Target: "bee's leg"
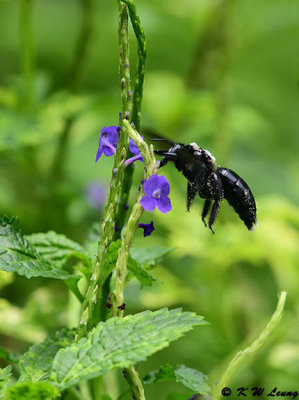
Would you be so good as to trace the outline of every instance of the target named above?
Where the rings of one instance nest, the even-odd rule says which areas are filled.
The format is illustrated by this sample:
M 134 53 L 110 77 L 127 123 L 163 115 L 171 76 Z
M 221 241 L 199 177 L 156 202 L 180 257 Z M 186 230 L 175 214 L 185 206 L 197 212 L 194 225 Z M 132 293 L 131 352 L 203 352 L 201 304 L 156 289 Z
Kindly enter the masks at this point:
M 215 200 L 212 207 L 211 213 L 209 219 L 209 224 L 208 222 L 209 228 L 214 235 L 215 233 L 213 229 L 212 226 L 215 220 L 219 210 L 220 206 L 220 202 L 217 200 Z
M 198 191 L 198 186 L 195 184 L 190 184 L 188 181 L 187 188 L 187 211 L 189 211 L 191 205 L 195 198 Z
M 204 205 L 204 207 L 202 213 L 202 220 L 206 227 L 207 227 L 206 220 L 205 222 L 205 217 L 206 217 L 209 211 L 211 203 L 211 200 L 207 199 L 206 198 Z

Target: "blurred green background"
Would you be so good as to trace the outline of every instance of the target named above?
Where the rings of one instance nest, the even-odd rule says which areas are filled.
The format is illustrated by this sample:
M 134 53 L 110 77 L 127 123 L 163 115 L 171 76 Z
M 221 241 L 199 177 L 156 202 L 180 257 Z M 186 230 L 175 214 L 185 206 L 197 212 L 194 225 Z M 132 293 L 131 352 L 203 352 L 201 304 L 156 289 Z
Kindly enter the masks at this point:
M 146 309 L 182 307 L 204 315 L 211 325 L 195 330 L 139 367 L 142 375 L 164 363 L 178 363 L 199 369 L 210 377 L 210 386 L 215 383 L 231 357 L 250 342 L 266 324 L 276 305 L 278 292 L 284 289 L 288 291 L 285 317 L 268 344 L 263 348 L 252 364 L 240 371 L 233 381 L 236 386 L 256 386 L 293 390 L 298 389 L 299 367 L 299 279 L 298 260 L 299 228 L 298 199 L 299 163 L 298 159 L 299 125 L 298 82 L 299 0 L 135 0 L 147 37 L 148 53 L 142 111 L 141 131 L 147 139 L 154 133 L 185 143 L 194 141 L 214 154 L 219 164 L 234 170 L 246 180 L 256 197 L 259 225 L 256 232 L 249 232 L 225 201 L 215 224 L 216 235 L 212 236 L 200 220 L 202 201 L 197 198 L 190 213 L 186 213 L 186 181 L 170 164 L 162 172 L 170 181 L 173 210 L 165 216 L 156 212 L 143 214 L 142 222 L 154 220 L 156 231 L 145 240 L 139 231 L 134 245 L 144 247 L 158 245 L 176 248 L 152 273 L 160 280 L 153 287 L 140 290 L 137 282 L 131 281 L 126 290 L 127 312 L 133 313 Z M 94 163 L 100 131 L 104 125 L 116 125 L 121 107 L 118 71 L 117 2 L 109 0 L 13 0 L 0 2 L 0 214 L 19 215 L 23 232 L 28 233 L 53 229 L 83 243 L 92 225 L 103 216 L 103 197 L 111 176 L 112 158 L 103 158 Z M 1 345 L 19 353 L 58 327 L 77 324 L 78 306 L 61 283 L 39 279 L 31 280 L 0 272 L 0 322 Z M 183 390 L 179 385 L 162 383 L 146 388 L 148 399 L 165 398 L 170 391 Z M 138 162 L 135 167 L 131 205 L 142 175 L 142 165 Z M 136 49 L 135 37 L 131 31 L 131 61 L 134 70 Z M 90 188 L 99 185 L 96 198 L 90 199 Z M 119 385 L 126 387 L 120 374 Z

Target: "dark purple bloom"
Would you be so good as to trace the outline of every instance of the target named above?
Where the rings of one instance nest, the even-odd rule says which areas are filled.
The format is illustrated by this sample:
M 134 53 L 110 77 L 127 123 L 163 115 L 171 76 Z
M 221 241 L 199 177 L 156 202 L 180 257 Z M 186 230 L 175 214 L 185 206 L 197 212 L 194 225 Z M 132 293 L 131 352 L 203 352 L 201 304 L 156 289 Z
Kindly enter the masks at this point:
M 144 223 L 140 223 L 139 222 L 138 227 L 144 229 L 144 234 L 143 232 L 144 237 L 149 236 L 150 236 L 153 231 L 155 230 L 154 225 L 152 220 L 151 223 L 148 224 Z
M 156 205 L 161 213 L 167 213 L 172 209 L 171 202 L 168 196 L 170 191 L 169 181 L 163 176 L 159 176 L 154 174 L 144 183 L 144 189 L 145 195 L 141 198 L 140 203 L 143 208 L 147 211 L 151 212 L 155 209 Z
M 91 182 L 86 188 L 86 196 L 90 205 L 95 209 L 98 210 L 102 209 L 106 201 L 107 193 L 107 188 L 104 184 L 97 182 Z
M 129 204 L 125 203 L 124 205 L 124 209 L 126 212 L 129 208 Z
M 103 153 L 108 157 L 114 155 L 116 151 L 117 145 L 119 139 L 118 136 L 118 132 L 121 128 L 114 126 L 108 126 L 110 127 L 105 127 L 102 129 L 99 141 L 99 145 L 95 161 L 97 162 Z
M 134 141 L 130 137 L 129 145 L 129 149 L 131 153 L 135 155 L 127 160 L 126 161 L 125 163 L 126 165 L 127 166 L 132 163 L 138 160 L 139 160 L 142 162 L 144 162 L 143 158 L 140 152 L 140 151 Z M 141 136 L 143 140 L 145 139 L 143 138 L 145 137 Z

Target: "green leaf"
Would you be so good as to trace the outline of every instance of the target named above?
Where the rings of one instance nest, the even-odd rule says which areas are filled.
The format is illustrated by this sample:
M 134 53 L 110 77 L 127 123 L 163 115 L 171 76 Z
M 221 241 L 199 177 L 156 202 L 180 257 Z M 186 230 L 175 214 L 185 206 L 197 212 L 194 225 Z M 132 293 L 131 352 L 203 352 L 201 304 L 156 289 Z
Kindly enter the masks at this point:
M 88 256 L 83 247 L 79 244 L 69 239 L 63 234 L 59 234 L 53 231 L 50 231 L 46 233 L 38 233 L 30 235 L 25 237 L 28 241 L 40 255 L 50 263 L 57 266 L 61 268 L 66 262 L 66 261 L 72 257 L 81 260 L 86 264 L 90 265 L 90 260 Z
M 184 385 L 185 387 L 203 395 L 209 395 L 210 389 L 206 382 L 207 378 L 203 373 L 194 369 L 181 365 L 176 367 L 168 364 L 167 365 L 161 366 L 159 370 L 153 371 L 146 376 L 143 381 L 144 384 L 151 384 L 159 382 L 168 381 L 175 381 Z
M 81 276 L 72 275 L 65 271 L 51 264 L 48 260 L 38 253 L 22 234 L 19 227 L 18 219 L 13 217 L 13 218 L 4 217 L 0 219 L 0 269 L 9 272 L 15 272 L 20 275 L 28 278 L 35 277 L 53 278 L 65 281 L 65 282 L 79 299 L 82 300 L 82 297 L 77 287 L 77 283 Z
M 183 384 L 186 387 L 194 391 L 203 395 L 208 395 L 210 391 L 210 389 L 206 382 L 207 381 L 207 377 L 201 372 L 191 368 L 189 368 L 183 365 L 177 367 L 174 371 L 176 376 L 176 381 Z
M 26 352 L 20 360 L 19 364 L 20 372 L 19 382 L 30 381 L 37 381 L 48 378 L 50 373 L 52 363 L 55 356 L 60 349 L 69 346 L 73 342 L 75 335 L 75 330 L 67 329 L 63 329 L 48 337 L 42 342 L 34 345 L 29 348 L 28 352 Z
M 6 391 L 10 383 L 11 379 L 11 371 L 12 367 L 10 365 L 1 370 L 0 368 L 0 400 L 5 399 L 5 397 Z
M 158 280 L 156 278 L 152 276 L 149 272 L 137 263 L 133 258 L 129 257 L 128 264 L 128 269 L 136 278 L 140 282 L 142 286 L 152 286 L 153 282 Z
M 51 400 L 58 396 L 59 393 L 57 388 L 53 386 L 47 382 L 28 382 L 24 383 L 19 383 L 14 385 L 8 389 L 7 394 L 6 400 Z
M 143 266 L 147 265 L 154 266 L 159 262 L 169 253 L 175 249 L 173 248 L 168 248 L 161 246 L 153 246 L 145 248 L 132 247 L 132 248 L 130 252 L 131 257 L 139 264 Z
M 126 368 L 136 363 L 144 360 L 154 353 L 166 347 L 173 341 L 180 337 L 195 326 L 207 324 L 202 317 L 188 312 L 183 312 L 179 309 L 173 310 L 162 309 L 154 312 L 148 311 L 134 315 L 130 315 L 124 318 L 112 318 L 105 322 L 101 322 L 86 337 L 64 349 L 59 350 L 55 357 L 52 368 L 50 379 L 58 385 L 61 390 L 65 389 L 82 381 L 96 377 L 116 368 Z

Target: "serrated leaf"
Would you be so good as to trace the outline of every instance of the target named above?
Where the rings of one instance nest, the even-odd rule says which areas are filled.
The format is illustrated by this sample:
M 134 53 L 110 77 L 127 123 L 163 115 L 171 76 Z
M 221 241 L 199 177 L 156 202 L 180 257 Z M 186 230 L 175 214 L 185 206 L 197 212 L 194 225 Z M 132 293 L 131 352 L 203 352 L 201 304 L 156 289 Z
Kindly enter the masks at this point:
M 151 384 L 159 382 L 168 381 L 175 381 L 184 385 L 185 387 L 203 395 L 209 395 L 210 389 L 206 382 L 208 378 L 201 372 L 183 365 L 178 366 L 174 366 L 167 364 L 160 367 L 159 370 L 153 371 L 144 378 L 143 383 L 147 384 Z
M 166 347 L 173 341 L 180 337 L 195 326 L 207 324 L 202 317 L 188 312 L 183 312 L 179 309 L 173 310 L 163 309 L 154 312 L 148 311 L 134 315 L 130 315 L 124 318 L 112 318 L 105 322 L 101 322 L 86 337 L 64 349 L 59 350 L 54 359 L 50 380 L 56 383 L 61 390 L 65 389 L 84 380 L 93 378 L 104 374 L 116 368 L 126 368 L 136 363 L 144 360 L 151 355 L 159 350 Z
M 159 262 L 169 253 L 175 249 L 173 248 L 168 248 L 161 246 L 152 246 L 150 247 L 144 248 L 132 247 L 131 251 L 130 252 L 131 257 L 139 264 L 143 266 L 146 265 L 154 266 L 155 265 Z
M 19 383 L 14 385 L 8 389 L 7 393 L 6 400 L 51 400 L 58 396 L 59 393 L 57 388 L 47 382 L 27 382 L 25 383 Z
M 50 263 L 57 266 L 61 268 L 69 258 L 73 257 L 77 259 L 81 260 L 89 265 L 90 264 L 90 260 L 85 251 L 83 247 L 79 244 L 68 238 L 64 234 L 59 234 L 53 231 L 48 231 L 50 232 L 32 234 L 25 237 L 38 253 L 45 259 Z
M 1 370 L 0 368 L 0 400 L 6 399 L 5 398 L 6 391 L 10 383 L 11 379 L 11 371 L 12 367 L 10 365 Z
M 18 220 L 15 218 L 4 217 L 0 219 L 0 269 L 9 272 L 15 272 L 20 275 L 28 278 L 37 277 L 42 277 L 63 280 L 70 288 L 81 301 L 82 297 L 77 287 L 77 283 L 80 278 L 80 276 L 73 275 L 53 265 L 39 254 L 22 234 L 20 230 Z
M 20 360 L 19 364 L 20 372 L 19 382 L 29 381 L 33 382 L 48 378 L 50 373 L 52 363 L 55 356 L 60 349 L 69 346 L 73 342 L 75 335 L 75 330 L 71 329 L 63 329 L 46 338 L 43 342 L 33 345 L 29 349 Z

